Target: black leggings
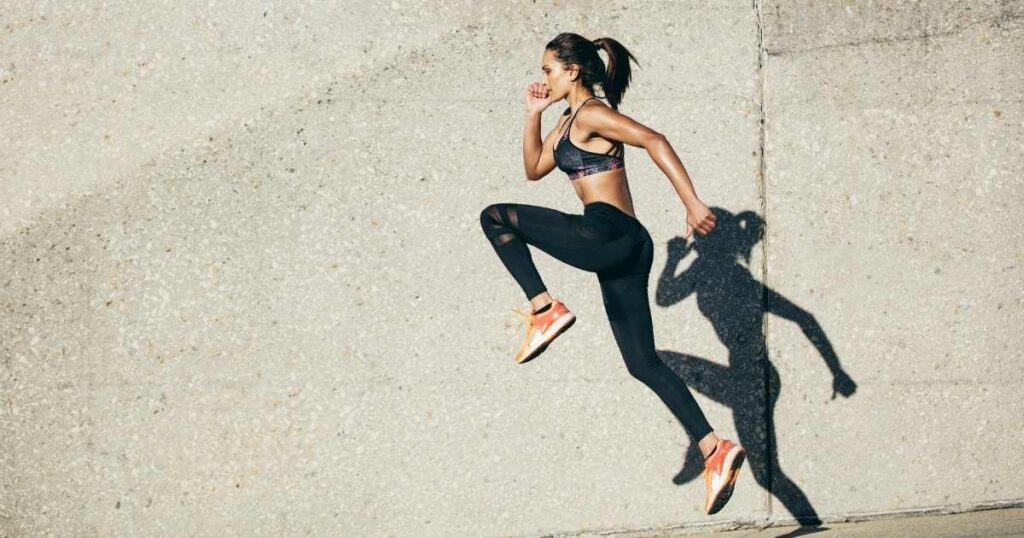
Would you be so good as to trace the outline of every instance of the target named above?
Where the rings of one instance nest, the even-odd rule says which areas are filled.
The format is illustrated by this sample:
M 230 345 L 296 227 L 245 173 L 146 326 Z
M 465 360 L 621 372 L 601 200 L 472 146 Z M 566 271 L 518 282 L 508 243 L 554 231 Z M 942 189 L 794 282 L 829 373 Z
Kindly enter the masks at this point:
M 713 430 L 686 385 L 658 356 L 655 349 L 648 291 L 648 281 L 653 262 L 653 242 L 647 230 L 636 218 L 605 202 L 595 202 L 584 205 L 584 214 L 570 214 L 540 206 L 512 203 L 491 204 L 480 213 L 481 226 L 502 262 L 529 299 L 547 290 L 536 268 L 526 244 L 533 245 L 564 263 L 598 274 L 605 310 L 614 336 L 629 373 L 653 390 L 669 408 L 694 440 L 699 441 Z

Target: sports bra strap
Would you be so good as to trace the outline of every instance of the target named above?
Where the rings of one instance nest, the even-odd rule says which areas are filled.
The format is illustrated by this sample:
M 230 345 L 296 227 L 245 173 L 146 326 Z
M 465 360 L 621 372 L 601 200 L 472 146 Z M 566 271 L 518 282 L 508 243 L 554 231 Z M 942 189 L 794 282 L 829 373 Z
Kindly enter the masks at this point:
M 577 109 L 572 115 L 566 124 L 564 135 L 565 137 L 569 136 L 569 130 L 571 129 L 571 125 L 579 111 L 588 100 L 592 99 L 596 99 L 596 96 L 591 96 L 593 97 L 588 98 L 582 103 L 580 105 Z M 568 113 L 571 108 L 566 110 Z
M 574 120 L 576 116 L 585 104 L 585 103 L 591 99 L 595 99 L 597 98 L 593 96 L 583 101 L 572 116 L 569 121 L 569 128 L 571 128 L 571 124 Z
M 623 155 L 624 145 L 620 142 L 615 142 L 608 152 L 603 154 L 622 159 Z M 568 122 L 563 136 L 567 138 L 570 136 L 571 125 L 579 111 L 588 100 L 597 98 L 596 96 L 592 96 L 579 105 L 575 113 L 573 113 Z M 618 150 L 618 156 L 615 155 L 617 148 Z M 569 112 L 570 108 L 565 112 Z M 559 142 L 556 142 L 556 147 Z M 572 143 L 570 138 L 569 142 Z

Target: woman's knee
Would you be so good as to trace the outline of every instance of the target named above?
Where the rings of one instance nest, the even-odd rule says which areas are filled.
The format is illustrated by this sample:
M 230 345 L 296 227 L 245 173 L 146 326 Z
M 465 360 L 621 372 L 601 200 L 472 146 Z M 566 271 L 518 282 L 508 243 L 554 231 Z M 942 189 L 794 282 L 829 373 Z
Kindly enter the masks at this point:
M 480 222 L 482 227 L 487 230 L 489 225 L 492 226 L 501 224 L 500 215 L 498 211 L 498 204 L 490 204 L 480 212 Z
M 503 214 L 502 209 L 506 204 L 502 203 L 492 203 L 483 209 L 480 214 L 480 219 L 481 223 L 488 223 L 505 224 L 501 214 Z
M 665 364 L 656 353 L 644 353 L 632 355 L 626 359 L 626 367 L 631 376 L 641 381 L 645 382 L 655 376 L 665 375 L 663 369 L 668 368 Z
M 507 203 L 495 203 L 489 205 L 482 210 L 480 214 L 480 224 L 486 236 L 492 240 L 496 245 L 503 244 L 515 238 L 517 234 L 514 228 L 506 221 L 508 213 Z

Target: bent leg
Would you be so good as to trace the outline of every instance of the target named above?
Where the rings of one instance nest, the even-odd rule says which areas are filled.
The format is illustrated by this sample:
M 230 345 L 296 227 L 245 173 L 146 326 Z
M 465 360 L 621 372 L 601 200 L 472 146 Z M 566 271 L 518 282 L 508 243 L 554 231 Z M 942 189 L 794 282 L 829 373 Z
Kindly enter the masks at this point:
M 653 334 L 653 327 L 648 295 L 647 274 L 632 274 L 600 281 L 604 304 L 611 328 L 629 373 L 654 391 L 681 423 L 692 439 L 699 441 L 713 431 L 688 387 L 657 355 Z
M 518 216 L 513 204 L 507 204 L 500 203 L 488 206 L 481 212 L 480 220 L 483 231 L 491 243 L 500 259 L 514 279 L 524 292 L 528 300 L 546 291 L 546 287 L 536 268 L 526 243 L 522 240 L 518 227 Z
M 526 244 L 533 245 L 562 262 L 587 271 L 596 272 L 619 265 L 636 250 L 636 242 L 626 235 L 595 224 L 589 226 L 584 215 L 571 214 L 549 208 L 534 205 L 511 203 L 497 203 L 489 206 L 481 212 L 481 225 L 503 263 L 529 299 L 547 290 L 538 272 Z

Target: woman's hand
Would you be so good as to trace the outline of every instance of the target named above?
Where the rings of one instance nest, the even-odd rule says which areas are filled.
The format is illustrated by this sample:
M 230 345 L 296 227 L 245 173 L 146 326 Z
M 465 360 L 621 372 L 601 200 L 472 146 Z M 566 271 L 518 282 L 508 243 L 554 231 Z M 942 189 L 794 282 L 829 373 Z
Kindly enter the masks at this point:
M 541 82 L 533 82 L 527 88 L 525 94 L 525 102 L 527 113 L 536 112 L 543 112 L 547 107 L 551 105 L 553 101 L 550 97 L 550 91 L 547 85 Z
M 716 217 L 706 205 L 700 199 L 694 199 L 692 202 L 686 205 L 686 228 L 683 237 L 689 239 L 695 229 L 702 236 L 707 235 L 715 226 Z
M 841 394 L 845 397 L 848 397 L 853 394 L 856 390 L 857 385 L 848 375 L 845 371 L 839 371 L 834 374 L 833 385 L 833 392 L 830 399 L 835 399 L 837 393 Z
M 684 238 L 676 236 L 669 240 L 667 244 L 668 253 L 668 258 L 670 263 L 684 259 L 687 254 L 691 251 L 692 245 Z

